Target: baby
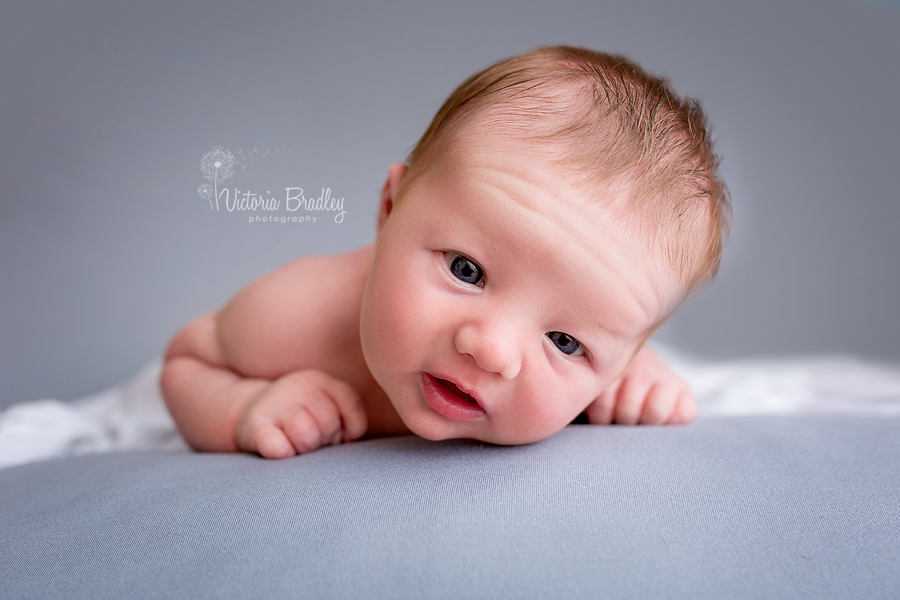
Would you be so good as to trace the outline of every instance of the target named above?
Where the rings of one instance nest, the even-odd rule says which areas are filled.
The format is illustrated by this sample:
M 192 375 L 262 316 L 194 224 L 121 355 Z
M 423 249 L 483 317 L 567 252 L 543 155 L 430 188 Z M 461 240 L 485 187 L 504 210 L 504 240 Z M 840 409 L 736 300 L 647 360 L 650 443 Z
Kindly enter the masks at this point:
M 170 342 L 161 379 L 163 396 L 183 436 L 194 448 L 207 451 L 246 451 L 277 459 L 360 438 L 413 433 L 428 439 L 471 438 L 495 444 L 525 444 L 549 437 L 584 413 L 590 423 L 655 424 L 691 422 L 697 410 L 690 390 L 644 343 L 717 270 L 727 226 L 728 204 L 701 109 L 695 101 L 677 98 L 664 80 L 653 78 L 624 58 L 572 47 L 547 47 L 505 60 L 471 76 L 449 97 L 405 163 L 392 164 L 381 193 L 376 244 L 346 254 L 300 258 L 248 285 L 220 310 L 191 322 Z

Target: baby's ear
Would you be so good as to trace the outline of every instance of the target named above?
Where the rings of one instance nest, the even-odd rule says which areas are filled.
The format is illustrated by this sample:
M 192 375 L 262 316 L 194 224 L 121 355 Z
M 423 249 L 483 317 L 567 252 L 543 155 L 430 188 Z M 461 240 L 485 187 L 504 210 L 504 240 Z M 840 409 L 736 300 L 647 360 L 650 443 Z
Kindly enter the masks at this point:
M 407 165 L 403 163 L 394 163 L 388 170 L 388 176 L 385 182 L 381 195 L 378 219 L 378 232 L 382 228 L 393 208 L 393 202 L 395 198 L 401 182 L 408 169 Z

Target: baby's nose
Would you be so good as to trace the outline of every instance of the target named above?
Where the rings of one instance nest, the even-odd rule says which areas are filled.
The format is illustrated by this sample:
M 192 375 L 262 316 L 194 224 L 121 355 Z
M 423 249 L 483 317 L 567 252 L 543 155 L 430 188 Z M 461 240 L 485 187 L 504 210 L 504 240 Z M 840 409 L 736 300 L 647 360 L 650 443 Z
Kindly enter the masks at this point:
M 522 357 L 515 336 L 509 331 L 503 331 L 502 327 L 479 326 L 475 324 L 469 324 L 460 328 L 457 332 L 455 342 L 458 352 L 472 356 L 478 366 L 485 370 L 498 373 L 505 379 L 513 379 L 519 374 L 522 364 Z

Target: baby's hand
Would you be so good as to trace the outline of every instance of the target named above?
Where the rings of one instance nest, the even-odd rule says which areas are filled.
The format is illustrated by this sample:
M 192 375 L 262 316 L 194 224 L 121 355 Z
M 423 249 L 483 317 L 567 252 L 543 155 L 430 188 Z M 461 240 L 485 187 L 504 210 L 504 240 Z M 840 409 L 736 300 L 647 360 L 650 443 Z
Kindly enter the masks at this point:
M 608 387 L 585 411 L 591 424 L 645 424 L 650 425 L 687 423 L 695 418 L 697 410 L 695 400 L 688 384 L 673 373 L 656 353 L 646 346 L 637 353 L 621 376 Z
M 322 446 L 355 440 L 361 437 L 367 429 L 367 418 L 361 398 L 350 385 L 318 370 L 303 370 L 287 374 L 266 387 L 249 402 L 236 427 L 235 440 L 241 451 L 258 453 L 266 458 L 285 458 L 312 451 Z

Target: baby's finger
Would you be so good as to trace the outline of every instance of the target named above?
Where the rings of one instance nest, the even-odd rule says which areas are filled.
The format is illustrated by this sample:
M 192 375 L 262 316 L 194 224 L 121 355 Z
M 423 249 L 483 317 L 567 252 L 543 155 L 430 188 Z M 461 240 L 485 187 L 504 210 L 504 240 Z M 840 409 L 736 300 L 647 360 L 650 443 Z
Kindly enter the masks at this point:
M 319 448 L 322 444 L 322 436 L 316 421 L 306 406 L 301 406 L 282 422 L 278 423 L 293 446 L 297 454 L 302 454 Z
M 670 424 L 685 424 L 694 420 L 697 415 L 697 406 L 692 392 L 688 389 L 678 396 L 678 400 L 674 410 L 671 416 L 667 422 Z
M 650 389 L 647 396 L 641 413 L 639 423 L 646 425 L 659 425 L 668 422 L 674 412 L 678 399 L 680 390 L 678 386 L 661 384 L 657 384 Z
M 615 423 L 626 425 L 634 425 L 638 423 L 642 412 L 644 403 L 650 388 L 649 384 L 643 381 L 640 381 L 633 377 L 625 377 L 617 395 L 615 406 Z
M 238 445 L 243 451 L 256 453 L 267 459 L 278 459 L 291 457 L 296 455 L 295 449 L 291 442 L 285 435 L 283 431 L 273 424 L 266 423 L 257 425 L 246 439 L 238 439 Z
M 585 410 L 589 424 L 607 425 L 612 423 L 618 386 L 608 388 L 601 393 Z
M 350 441 L 360 438 L 366 431 L 368 427 L 367 417 L 364 405 L 360 396 L 350 385 L 343 381 L 334 378 L 328 377 L 325 383 L 325 390 L 334 401 L 338 407 L 343 425 L 343 441 Z
M 341 417 L 338 406 L 328 394 L 320 390 L 304 397 L 303 405 L 315 421 L 320 435 L 320 445 L 330 445 L 336 436 L 342 437 L 341 426 Z

